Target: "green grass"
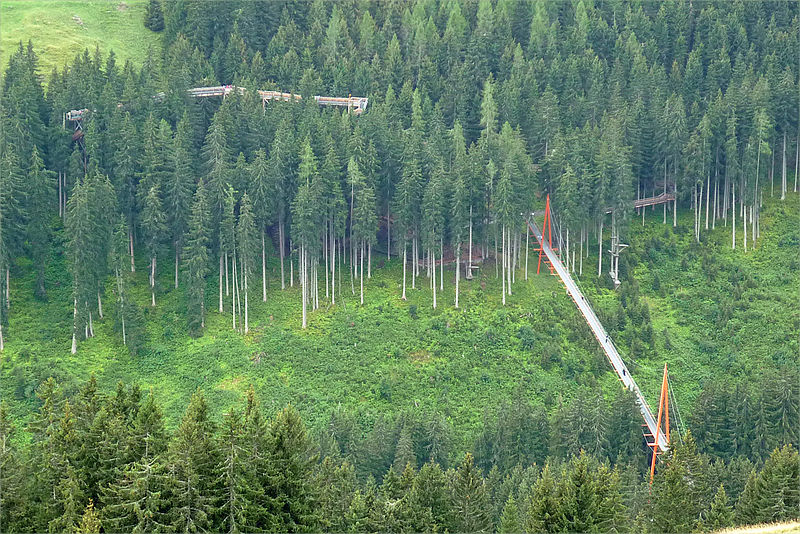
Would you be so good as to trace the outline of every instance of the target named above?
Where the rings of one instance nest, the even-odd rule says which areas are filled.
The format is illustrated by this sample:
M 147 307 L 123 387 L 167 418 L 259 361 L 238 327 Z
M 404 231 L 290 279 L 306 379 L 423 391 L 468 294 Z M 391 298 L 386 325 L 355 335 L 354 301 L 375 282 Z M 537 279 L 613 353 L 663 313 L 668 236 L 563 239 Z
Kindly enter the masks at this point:
M 743 249 L 741 220 L 737 217 L 737 250 L 731 250 L 731 220 L 726 226 L 719 220 L 715 230 L 701 228 L 701 244 L 695 243 L 693 232 L 693 213 L 679 212 L 677 228 L 673 229 L 670 217 L 664 227 L 660 208 L 647 212 L 645 226 L 635 215 L 630 228 L 630 249 L 624 252 L 649 310 L 654 333 L 655 349 L 636 359 L 633 375 L 652 404 L 657 399 L 664 362 L 668 362 L 672 385 L 683 416 L 690 414 L 693 403 L 705 383 L 712 381 L 741 381 L 752 384 L 764 372 L 783 366 L 796 365 L 800 324 L 797 301 L 800 290 L 800 194 L 788 194 L 785 202 L 765 197 L 761 223 L 761 236 L 753 250 L 749 241 L 747 253 Z M 597 287 L 585 275 L 583 283 L 600 309 L 610 314 L 618 306 L 620 293 Z M 624 351 L 629 341 L 629 332 L 622 331 L 613 336 Z M 593 269 L 596 275 L 597 259 L 594 255 Z
M 144 60 L 149 46 L 157 47 L 159 36 L 144 27 L 143 22 L 147 0 L 1 0 L 0 5 L 0 60 L 4 67 L 21 40 L 25 45 L 30 39 L 39 58 L 40 73 L 47 76 L 55 66 L 61 68 L 77 54 L 88 48 L 92 54 L 98 45 L 104 57 L 113 49 L 120 65 L 128 58 L 140 66 Z
M 620 387 L 583 320 L 555 276 L 532 274 L 527 284 L 520 271 L 507 307 L 502 306 L 493 264 L 486 265 L 476 280 L 462 282 L 461 309 L 453 309 L 453 271 L 445 271 L 445 290 L 435 311 L 425 276 L 406 302 L 400 299 L 401 264 L 395 259 L 386 264 L 378 253 L 373 259 L 373 278 L 367 281 L 365 306 L 351 293 L 347 271 L 343 272 L 342 300 L 311 313 L 308 330 L 301 330 L 300 294 L 297 286 L 280 291 L 279 264 L 272 253 L 268 268 L 270 286 L 267 303 L 261 303 L 259 286 L 252 292 L 251 333 L 245 337 L 231 330 L 230 301 L 225 300 L 225 314 L 216 313 L 216 278 L 212 276 L 208 294 L 209 315 L 205 335 L 195 339 L 186 334 L 182 292 L 172 289 L 169 258 L 162 259 L 158 306 L 150 308 L 144 258 L 139 258 L 133 294 L 144 313 L 149 340 L 145 353 L 139 356 L 129 356 L 109 316 L 96 323 L 96 337 L 80 342 L 77 355 L 70 355 L 71 320 L 70 281 L 59 247 L 48 269 L 49 302 L 32 299 L 34 277 L 30 263 L 21 259 L 12 272 L 11 322 L 2 362 L 0 392 L 10 403 L 13 417 L 24 424 L 36 406 L 34 388 L 51 374 L 71 390 L 94 372 L 102 389 L 111 390 L 119 380 L 151 388 L 164 407 L 169 427 L 177 424 L 193 391 L 203 390 L 217 415 L 240 401 L 252 383 L 268 412 L 293 402 L 312 427 L 319 428 L 338 405 L 356 412 L 365 429 L 377 416 L 412 410 L 443 412 L 464 446 L 480 427 L 484 412 L 505 400 L 521 385 L 533 403 L 554 406 L 559 396 L 570 398 L 579 386 L 600 383 L 607 395 Z M 705 380 L 752 379 L 764 369 L 788 363 L 797 351 L 798 314 L 795 299 L 800 287 L 797 258 L 800 196 L 791 194 L 785 203 L 768 200 L 764 210 L 761 238 L 755 251 L 729 250 L 730 230 L 719 227 L 699 244 L 693 244 L 691 213 L 680 213 L 678 229 L 661 225 L 658 212 L 631 226 L 628 260 L 652 319 L 655 342 L 633 361 L 627 348 L 635 331 L 629 327 L 611 332 L 651 404 L 657 398 L 664 361 L 668 362 L 677 399 L 685 419 Z M 621 292 L 601 288 L 592 274 L 597 258 L 589 256 L 580 282 L 603 318 L 618 308 Z M 108 315 L 113 306 L 110 283 L 104 305 Z M 730 314 L 717 325 L 720 303 Z M 660 278 L 660 290 L 653 289 L 653 276 Z

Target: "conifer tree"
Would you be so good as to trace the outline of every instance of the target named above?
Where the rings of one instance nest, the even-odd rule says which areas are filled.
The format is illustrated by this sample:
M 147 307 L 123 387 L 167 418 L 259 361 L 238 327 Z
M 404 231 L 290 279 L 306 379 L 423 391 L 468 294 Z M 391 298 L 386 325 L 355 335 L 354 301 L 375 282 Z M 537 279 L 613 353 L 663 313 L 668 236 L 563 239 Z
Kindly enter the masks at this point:
M 472 455 L 467 453 L 456 470 L 451 488 L 452 521 L 451 525 L 454 531 L 463 532 L 489 532 L 492 528 L 490 506 L 484 480 L 479 470 L 474 464 Z
M 311 441 L 297 411 L 290 405 L 280 412 L 270 426 L 269 433 L 269 453 L 275 466 L 274 475 L 267 481 L 266 494 L 274 500 L 270 510 L 272 528 L 277 531 L 306 531 L 316 529 L 319 521 L 316 496 L 313 484 L 313 466 L 316 460 L 312 452 Z
M 31 156 L 31 165 L 28 174 L 28 222 L 27 237 L 32 246 L 32 258 L 36 267 L 36 281 L 34 293 L 36 297 L 42 299 L 46 298 L 45 285 L 45 269 L 48 262 L 50 238 L 50 209 L 53 186 L 53 172 L 46 169 L 37 149 L 35 146 Z
M 241 266 L 242 285 L 244 294 L 244 333 L 249 333 L 248 278 L 252 279 L 252 275 L 255 267 L 257 254 L 257 231 L 251 202 L 249 197 L 245 191 L 241 201 L 239 217 L 236 230 L 237 234 L 237 251 L 239 255 Z
M 77 531 L 82 534 L 89 534 L 100 533 L 102 525 L 98 512 L 95 510 L 93 501 L 90 498 L 82 516 L 80 524 Z
M 141 225 L 146 241 L 146 249 L 147 253 L 150 258 L 150 266 L 149 281 L 151 292 L 151 305 L 156 306 L 155 294 L 156 288 L 156 265 L 157 257 L 162 245 L 164 236 L 167 230 L 166 219 L 162 206 L 160 195 L 160 186 L 154 185 L 150 189 L 144 202 Z
M 145 15 L 145 21 L 144 23 L 145 27 L 155 32 L 159 32 L 163 30 L 165 26 L 163 13 L 161 4 L 159 0 L 149 0 Z
M 504 506 L 500 521 L 498 532 L 503 533 L 515 533 L 522 532 L 522 524 L 520 520 L 518 507 L 514 498 L 513 495 L 510 495 Z
M 253 210 L 255 221 L 261 235 L 261 261 L 262 301 L 266 302 L 266 243 L 267 227 L 272 219 L 273 193 L 269 179 L 268 161 L 264 149 L 258 150 L 252 163 L 249 175 L 248 190 L 251 194 Z
M 166 182 L 164 186 L 165 200 L 164 205 L 167 216 L 167 223 L 175 255 L 175 288 L 178 288 L 179 259 L 185 242 L 191 208 L 193 191 L 195 182 L 192 166 L 192 141 L 188 117 L 185 112 L 177 127 L 175 137 L 173 157 L 174 161 L 174 172 L 166 176 Z
M 183 267 L 187 282 L 187 309 L 190 330 L 195 331 L 205 328 L 205 293 L 210 266 L 209 261 L 209 212 L 205 188 L 202 182 L 200 182 L 195 193 L 190 215 L 183 260 Z
M 167 488 L 166 497 L 171 505 L 166 519 L 174 530 L 185 531 L 212 530 L 214 526 L 214 511 L 218 505 L 219 489 L 219 481 L 218 477 L 220 458 L 218 449 L 214 438 L 215 426 L 210 419 L 209 408 L 202 394 L 194 394 L 187 409 L 183 419 L 170 445 L 167 464 Z
M 126 320 L 132 315 L 129 311 L 131 304 L 128 298 L 128 283 L 127 279 L 124 275 L 125 263 L 129 256 L 128 241 L 128 229 L 126 224 L 124 215 L 120 215 L 120 219 L 114 230 L 112 238 L 111 259 L 111 267 L 114 273 L 116 294 L 116 316 L 119 320 L 122 335 L 123 345 L 127 345 L 127 337 Z
M 711 504 L 710 510 L 704 516 L 702 522 L 703 530 L 715 531 L 731 527 L 733 524 L 733 508 L 729 505 L 728 497 L 723 485 L 720 485 Z

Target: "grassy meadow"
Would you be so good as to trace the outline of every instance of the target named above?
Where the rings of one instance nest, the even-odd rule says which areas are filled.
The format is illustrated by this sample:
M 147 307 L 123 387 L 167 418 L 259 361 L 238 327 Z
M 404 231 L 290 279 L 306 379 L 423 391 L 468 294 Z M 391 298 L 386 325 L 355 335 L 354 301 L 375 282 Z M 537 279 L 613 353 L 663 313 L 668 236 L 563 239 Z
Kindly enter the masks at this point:
M 143 22 L 147 0 L 3 0 L 0 4 L 0 60 L 4 66 L 21 41 L 26 45 L 30 39 L 39 58 L 40 73 L 47 77 L 54 67 L 61 68 L 77 54 L 88 48 L 92 53 L 98 46 L 103 56 L 113 49 L 121 66 L 127 58 L 140 66 L 147 55 L 148 47 L 157 45 L 158 35 L 144 27 Z

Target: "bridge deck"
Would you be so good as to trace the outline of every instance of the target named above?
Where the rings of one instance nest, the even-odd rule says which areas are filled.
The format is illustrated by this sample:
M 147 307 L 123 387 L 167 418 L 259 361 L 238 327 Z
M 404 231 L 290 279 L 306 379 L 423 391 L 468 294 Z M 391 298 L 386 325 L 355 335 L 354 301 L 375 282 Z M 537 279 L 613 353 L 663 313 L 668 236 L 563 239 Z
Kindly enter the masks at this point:
M 651 436 L 656 436 L 656 422 L 646 401 L 627 368 L 609 336 L 583 294 L 572 279 L 569 273 L 556 254 L 543 239 L 540 231 L 533 219 L 533 213 L 527 220 L 528 228 L 540 243 L 547 258 L 566 287 L 568 293 L 572 298 L 603 349 L 614 370 L 625 387 L 634 392 L 637 404 Z M 665 433 L 659 430 L 659 447 L 662 452 L 668 449 Z

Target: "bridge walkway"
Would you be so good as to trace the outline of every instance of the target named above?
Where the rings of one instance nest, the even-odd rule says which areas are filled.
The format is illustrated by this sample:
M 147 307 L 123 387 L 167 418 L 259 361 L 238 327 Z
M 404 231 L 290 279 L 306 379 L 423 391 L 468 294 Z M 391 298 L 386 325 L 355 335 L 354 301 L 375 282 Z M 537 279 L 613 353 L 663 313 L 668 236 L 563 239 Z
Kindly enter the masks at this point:
M 656 435 L 657 427 L 655 419 L 645 399 L 623 361 L 613 342 L 584 296 L 557 255 L 550 247 L 543 237 L 531 214 L 527 220 L 528 228 L 540 243 L 548 260 L 561 280 L 603 349 L 614 370 L 625 387 L 634 392 L 637 404 L 651 437 Z M 666 437 L 663 431 L 659 431 L 658 446 L 663 453 L 668 449 Z

